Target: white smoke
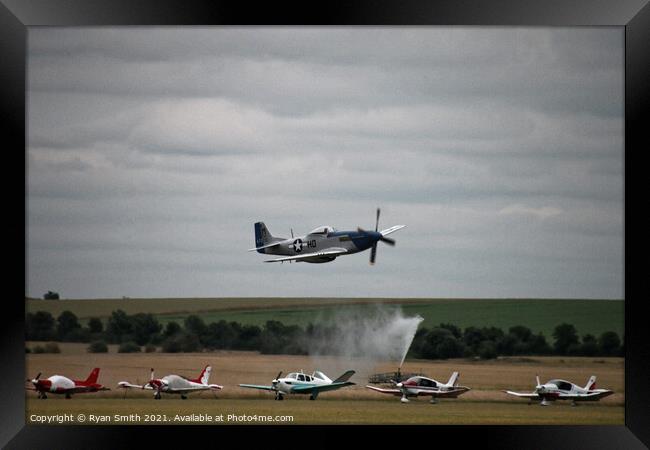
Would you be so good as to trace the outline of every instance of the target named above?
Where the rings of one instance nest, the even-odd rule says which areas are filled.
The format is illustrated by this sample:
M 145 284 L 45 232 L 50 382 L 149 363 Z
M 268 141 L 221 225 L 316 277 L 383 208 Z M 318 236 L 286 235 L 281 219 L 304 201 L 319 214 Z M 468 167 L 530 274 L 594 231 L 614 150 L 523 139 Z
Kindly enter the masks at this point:
M 324 336 L 315 336 L 311 343 L 309 353 L 316 360 L 325 355 L 337 355 L 342 364 L 349 364 L 353 361 L 358 368 L 370 369 L 380 363 L 389 362 L 394 362 L 401 367 L 420 323 L 424 320 L 421 316 L 406 317 L 400 307 L 391 308 L 379 304 L 355 308 L 344 308 L 328 320 L 317 320 L 316 325 L 334 327 L 336 333 L 329 333 Z

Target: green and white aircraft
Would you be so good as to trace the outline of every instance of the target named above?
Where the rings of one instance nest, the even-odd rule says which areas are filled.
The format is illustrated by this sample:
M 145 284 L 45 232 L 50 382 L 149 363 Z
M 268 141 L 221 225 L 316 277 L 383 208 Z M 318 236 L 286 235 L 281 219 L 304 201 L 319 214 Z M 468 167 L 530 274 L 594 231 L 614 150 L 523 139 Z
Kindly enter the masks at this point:
M 374 264 L 377 250 L 377 243 L 381 241 L 394 247 L 396 241 L 386 236 L 405 227 L 405 225 L 397 225 L 378 232 L 378 224 L 380 212 L 378 207 L 377 211 L 375 231 L 367 231 L 359 227 L 356 231 L 339 231 L 330 226 L 322 226 L 313 230 L 305 236 L 293 237 L 293 230 L 291 239 L 276 237 L 271 234 L 262 221 L 254 224 L 256 247 L 248 250 L 264 254 L 279 255 L 284 255 L 283 257 L 266 260 L 263 262 L 301 261 L 311 263 L 326 263 L 334 260 L 339 256 L 352 254 L 371 249 L 370 258 L 370 265 Z
M 355 383 L 348 381 L 355 371 L 349 370 L 333 381 L 322 372 L 318 371 L 314 371 L 311 375 L 305 374 L 301 371 L 300 373 L 294 372 L 290 373 L 285 377 L 280 379 L 282 372 L 279 373 L 270 386 L 264 385 L 240 384 L 240 387 L 257 389 L 275 392 L 275 400 L 283 400 L 284 395 L 293 394 L 310 394 L 310 400 L 315 400 L 320 393 L 326 391 L 336 390 L 346 386 L 355 385 Z

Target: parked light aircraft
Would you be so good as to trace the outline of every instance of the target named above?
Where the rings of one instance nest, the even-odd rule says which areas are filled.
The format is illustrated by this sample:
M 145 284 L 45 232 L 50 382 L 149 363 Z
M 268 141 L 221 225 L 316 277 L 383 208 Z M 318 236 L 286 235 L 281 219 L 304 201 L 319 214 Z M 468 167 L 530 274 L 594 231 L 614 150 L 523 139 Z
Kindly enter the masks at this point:
M 38 392 L 38 398 L 43 399 L 47 399 L 47 393 L 64 394 L 67 399 L 71 398 L 71 395 L 77 393 L 84 393 L 111 390 L 97 383 L 97 381 L 100 369 L 94 368 L 86 380 L 72 380 L 64 376 L 58 375 L 54 375 L 46 379 L 40 379 L 41 372 L 33 379 L 25 381 L 32 383 L 33 387 L 28 387 L 29 390 L 34 390 Z
M 360 228 L 355 231 L 339 231 L 329 226 L 320 226 L 304 236 L 294 238 L 292 233 L 292 238 L 288 239 L 272 236 L 262 221 L 254 224 L 256 247 L 248 250 L 270 255 L 288 255 L 283 257 L 266 260 L 263 262 L 300 261 L 312 263 L 324 263 L 332 261 L 339 256 L 352 254 L 371 249 L 370 258 L 370 265 L 375 264 L 378 240 L 394 247 L 396 241 L 386 236 L 405 227 L 405 225 L 397 225 L 378 232 L 378 224 L 380 212 L 379 207 L 377 210 L 375 231 L 367 231 Z
M 534 392 L 530 393 L 520 393 L 506 390 L 505 393 L 522 398 L 527 398 L 531 402 L 538 399 L 541 400 L 540 405 L 545 406 L 549 405 L 549 401 L 564 400 L 572 400 L 572 406 L 577 406 L 576 401 L 597 401 L 604 397 L 611 395 L 613 391 L 605 389 L 597 389 L 595 384 L 596 376 L 592 374 L 584 388 L 567 381 L 559 379 L 553 379 L 541 385 L 538 375 L 536 379 L 537 384 Z
M 282 371 L 277 375 L 270 386 L 245 384 L 239 384 L 240 387 L 257 389 L 271 391 L 275 392 L 275 400 L 283 400 L 284 395 L 291 394 L 310 394 L 310 400 L 315 400 L 320 392 L 336 390 L 349 385 L 354 385 L 355 383 L 348 381 L 355 371 L 349 370 L 333 381 L 322 372 L 318 371 L 314 371 L 311 375 L 296 372 L 290 373 L 285 377 L 281 379 Z
M 180 394 L 182 399 L 186 399 L 188 393 L 196 391 L 213 390 L 220 390 L 224 387 L 217 384 L 208 384 L 211 371 L 211 366 L 207 365 L 202 371 L 198 378 L 194 379 L 190 379 L 182 376 L 171 374 L 159 379 L 154 378 L 154 369 L 152 368 L 149 382 L 143 385 L 132 384 L 125 381 L 118 382 L 118 386 L 125 389 L 134 388 L 141 389 L 154 390 L 154 399 L 161 399 L 161 393 Z
M 464 393 L 470 390 L 470 388 L 457 385 L 459 377 L 459 372 L 453 372 L 447 383 L 441 383 L 433 379 L 422 376 L 414 376 L 402 382 L 393 382 L 396 388 L 390 389 L 386 389 L 368 385 L 366 387 L 370 389 L 381 393 L 401 396 L 401 403 L 409 403 L 409 397 L 427 396 L 431 396 L 431 403 L 436 404 L 436 398 L 455 398 Z

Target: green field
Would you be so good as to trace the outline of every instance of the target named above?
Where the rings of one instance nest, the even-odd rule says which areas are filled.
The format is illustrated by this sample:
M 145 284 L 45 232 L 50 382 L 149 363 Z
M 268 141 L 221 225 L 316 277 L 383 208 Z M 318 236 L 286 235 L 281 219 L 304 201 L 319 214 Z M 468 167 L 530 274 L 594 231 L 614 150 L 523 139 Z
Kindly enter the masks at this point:
M 190 314 L 197 314 L 207 323 L 220 320 L 235 321 L 244 324 L 262 325 L 268 320 L 277 320 L 289 325 L 294 324 L 304 326 L 310 322 L 335 320 L 359 311 L 364 314 L 382 305 L 391 308 L 400 306 L 406 316 L 420 315 L 425 319 L 421 326 L 432 327 L 442 323 L 451 323 L 463 328 L 470 326 L 495 326 L 505 330 L 514 325 L 524 325 L 536 332 L 543 332 L 548 338 L 552 335 L 554 327 L 563 322 L 573 324 L 581 336 L 588 333 L 598 336 L 605 331 L 614 331 L 622 337 L 624 330 L 624 302 L 620 300 L 540 299 L 353 299 L 331 298 L 237 298 L 189 299 L 111 299 L 47 301 L 41 300 L 27 300 L 27 310 L 31 312 L 41 310 L 50 312 L 56 317 L 65 309 L 72 311 L 85 322 L 89 317 L 107 318 L 113 310 L 121 309 L 130 314 L 143 312 L 155 314 L 163 324 L 173 320 L 181 323 Z
M 39 400 L 32 397 L 27 399 L 26 423 L 35 424 L 44 415 L 68 414 L 71 420 L 63 424 L 119 424 L 180 425 L 189 423 L 210 425 L 229 424 L 268 425 L 291 424 L 499 424 L 613 425 L 622 425 L 624 421 L 624 406 L 593 403 L 572 407 L 568 404 L 555 404 L 545 407 L 515 401 L 493 402 L 478 402 L 458 400 L 440 400 L 438 404 L 432 405 L 425 399 L 412 400 L 407 406 L 394 398 L 371 400 L 346 400 L 320 399 L 314 402 L 301 398 L 290 398 L 278 403 L 272 399 L 225 399 L 204 397 L 181 400 L 177 397 L 164 397 L 159 402 L 150 398 L 100 399 L 79 396 L 69 400 L 52 396 L 46 400 Z M 84 422 L 78 421 L 79 414 L 83 414 Z M 106 421 L 91 422 L 93 418 Z M 120 416 L 121 422 L 116 420 L 115 414 Z M 206 420 L 208 414 L 212 420 Z

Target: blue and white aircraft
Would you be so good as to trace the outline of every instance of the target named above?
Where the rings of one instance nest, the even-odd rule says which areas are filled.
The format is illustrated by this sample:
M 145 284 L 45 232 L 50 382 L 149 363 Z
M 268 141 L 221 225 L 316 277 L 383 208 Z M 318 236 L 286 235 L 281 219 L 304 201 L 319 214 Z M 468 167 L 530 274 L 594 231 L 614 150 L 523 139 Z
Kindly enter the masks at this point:
M 282 257 L 266 260 L 264 262 L 300 261 L 312 263 L 324 263 L 332 261 L 339 256 L 352 254 L 371 249 L 370 258 L 370 265 L 375 263 L 378 241 L 394 246 L 396 242 L 386 236 L 405 227 L 405 225 L 397 225 L 378 232 L 378 224 L 380 212 L 378 207 L 377 212 L 375 231 L 367 231 L 360 228 L 355 231 L 339 231 L 329 226 L 321 226 L 313 230 L 305 236 L 295 237 L 288 239 L 272 236 L 262 221 L 254 224 L 256 247 L 248 250 L 264 254 L 279 255 L 286 255 Z
M 271 391 L 275 393 L 275 400 L 283 400 L 284 395 L 291 394 L 310 394 L 310 400 L 315 400 L 320 392 L 336 390 L 346 386 L 354 385 L 355 383 L 348 381 L 355 371 L 349 370 L 333 381 L 322 372 L 314 371 L 311 375 L 300 372 L 301 373 L 294 372 L 290 373 L 285 377 L 280 379 L 282 372 L 279 373 L 270 386 L 264 385 L 240 384 L 240 387 Z

